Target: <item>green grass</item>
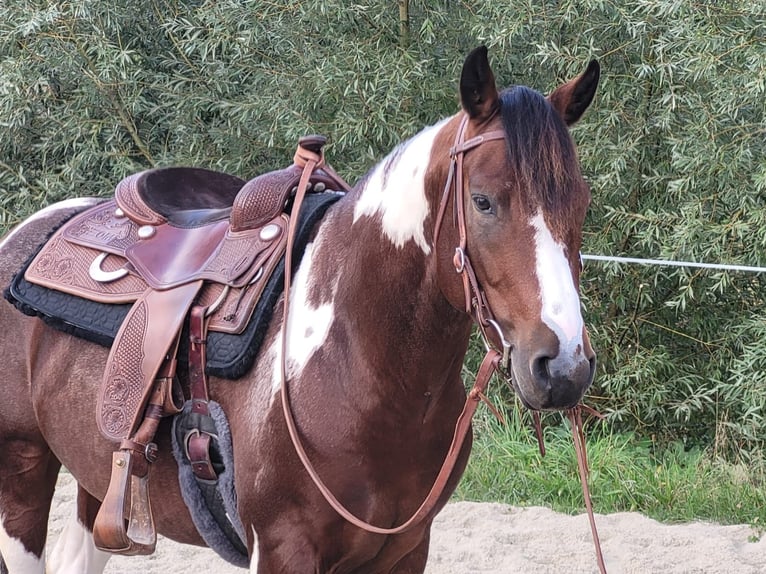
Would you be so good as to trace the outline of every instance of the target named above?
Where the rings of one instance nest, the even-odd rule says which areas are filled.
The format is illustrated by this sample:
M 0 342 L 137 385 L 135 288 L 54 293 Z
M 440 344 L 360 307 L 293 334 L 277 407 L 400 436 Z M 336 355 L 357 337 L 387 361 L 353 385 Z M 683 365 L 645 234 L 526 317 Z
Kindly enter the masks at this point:
M 701 450 L 685 450 L 681 444 L 671 444 L 660 447 L 629 434 L 610 433 L 608 422 L 594 421 L 586 422 L 586 441 L 590 470 L 590 489 L 595 512 L 635 511 L 665 522 L 708 520 L 723 523 L 745 523 L 754 526 L 754 536 L 759 537 L 766 520 L 766 461 L 755 456 L 747 463 L 732 463 L 716 458 Z M 516 505 L 542 505 L 564 513 L 579 513 L 585 510 L 571 435 L 568 425 L 560 422 L 561 416 L 553 414 L 546 416 L 544 433 L 547 453 L 543 458 L 539 453 L 529 414 L 514 409 L 505 413 L 506 425 L 502 426 L 485 413 L 475 421 L 475 440 L 471 460 L 455 496 L 461 500 L 498 501 Z

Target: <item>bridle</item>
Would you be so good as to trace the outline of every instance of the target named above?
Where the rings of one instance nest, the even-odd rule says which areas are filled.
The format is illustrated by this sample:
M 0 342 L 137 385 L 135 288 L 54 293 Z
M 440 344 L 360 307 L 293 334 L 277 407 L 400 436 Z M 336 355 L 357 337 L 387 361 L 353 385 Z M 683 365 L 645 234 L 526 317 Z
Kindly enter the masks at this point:
M 487 352 L 478 370 L 473 387 L 469 392 L 462 411 L 457 420 L 451 443 L 444 461 L 430 490 L 419 508 L 405 521 L 398 526 L 389 528 L 376 526 L 359 518 L 348 510 L 334 495 L 321 478 L 311 462 L 300 439 L 290 405 L 287 381 L 287 327 L 289 308 L 289 297 L 292 274 L 292 251 L 300 206 L 307 191 L 310 176 L 314 169 L 321 167 L 327 169 L 323 154 L 300 149 L 295 159 L 296 163 L 303 166 L 303 171 L 296 193 L 288 233 L 285 260 L 285 278 L 279 367 L 281 372 L 281 395 L 284 417 L 293 446 L 306 471 L 327 502 L 339 515 L 352 524 L 370 533 L 390 535 L 405 532 L 416 526 L 431 514 L 442 495 L 460 454 L 474 414 L 481 400 L 485 401 L 496 415 L 496 410 L 487 399 L 485 392 L 495 371 L 510 379 L 510 345 L 491 311 L 486 296 L 480 286 L 467 252 L 467 236 L 465 212 L 465 184 L 463 172 L 464 154 L 486 142 L 506 139 L 504 130 L 492 130 L 464 140 L 469 118 L 464 113 L 453 144 L 450 150 L 450 165 L 435 224 L 433 244 L 436 244 L 448 205 L 452 199 L 459 240 L 453 259 L 455 270 L 461 277 L 464 291 L 465 312 L 472 316 L 478 326 Z M 575 428 L 575 422 L 580 420 L 580 406 L 570 410 L 580 471 L 601 571 L 606 572 L 593 520 L 586 480 L 587 466 L 583 442 L 577 440 L 583 438 L 581 421 Z M 489 335 L 493 331 L 500 341 L 501 349 L 497 349 Z M 539 419 L 536 418 L 538 437 L 542 448 Z
M 495 130 L 480 134 L 470 139 L 464 140 L 469 118 L 465 113 L 457 130 L 454 143 L 450 150 L 450 166 L 435 225 L 434 238 L 434 245 L 436 245 L 450 197 L 450 192 L 454 190 L 453 206 L 455 223 L 458 229 L 459 241 L 454 253 L 453 262 L 456 271 L 462 278 L 465 304 L 464 311 L 472 316 L 479 329 L 486 350 L 495 349 L 502 356 L 498 366 L 505 374 L 509 373 L 511 346 L 493 315 L 484 292 L 480 287 L 474 270 L 467 252 L 467 235 L 465 211 L 465 185 L 463 173 L 463 160 L 466 152 L 486 142 L 496 140 L 505 140 L 505 131 Z M 492 328 L 500 341 L 501 349 L 497 350 L 487 333 Z

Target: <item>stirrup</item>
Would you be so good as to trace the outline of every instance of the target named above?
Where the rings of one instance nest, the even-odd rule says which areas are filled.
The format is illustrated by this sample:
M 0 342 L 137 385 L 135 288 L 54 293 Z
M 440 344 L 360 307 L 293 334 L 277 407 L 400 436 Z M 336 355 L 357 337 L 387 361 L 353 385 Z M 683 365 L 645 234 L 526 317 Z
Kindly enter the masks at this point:
M 93 539 L 97 548 L 107 552 L 125 555 L 144 555 L 153 553 L 156 545 L 156 531 L 152 513 L 148 490 L 148 470 L 141 476 L 134 475 L 136 453 L 125 448 L 113 453 L 111 478 L 107 492 L 94 522 L 93 531 Z

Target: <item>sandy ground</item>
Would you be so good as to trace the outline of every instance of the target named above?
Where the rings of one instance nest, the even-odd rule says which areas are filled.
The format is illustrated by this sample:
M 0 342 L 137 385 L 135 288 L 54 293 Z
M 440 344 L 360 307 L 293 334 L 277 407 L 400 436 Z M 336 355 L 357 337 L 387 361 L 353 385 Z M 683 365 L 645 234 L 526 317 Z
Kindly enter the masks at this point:
M 587 517 L 562 515 L 541 507 L 519 508 L 498 504 L 460 503 L 449 504 L 437 518 L 433 527 L 431 551 L 427 574 L 517 573 L 532 574 L 561 574 L 598 573 Z M 758 542 L 748 541 L 755 532 L 747 525 L 727 526 L 705 523 L 665 525 L 635 513 L 620 513 L 596 517 L 609 574 L 747 574 L 766 573 L 766 536 Z M 113 557 L 105 571 L 110 574 L 190 574 L 194 573 L 239 574 L 247 571 L 232 566 L 207 549 L 180 545 L 162 538 L 154 555 L 143 557 Z M 50 529 L 51 541 L 55 539 L 74 508 L 75 488 L 70 475 L 62 473 L 53 508 Z

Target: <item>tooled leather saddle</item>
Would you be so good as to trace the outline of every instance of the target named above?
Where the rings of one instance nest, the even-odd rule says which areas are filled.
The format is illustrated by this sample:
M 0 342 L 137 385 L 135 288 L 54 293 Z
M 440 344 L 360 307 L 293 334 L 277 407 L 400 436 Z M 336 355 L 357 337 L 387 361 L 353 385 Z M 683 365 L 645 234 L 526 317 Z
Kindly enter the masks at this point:
M 130 304 L 130 308 L 115 336 L 108 357 L 98 397 L 97 420 L 101 434 L 121 445 L 113 455 L 111 481 L 94 526 L 94 540 L 100 549 L 123 554 L 146 554 L 154 551 L 156 536 L 148 495 L 149 464 L 158 456 L 153 439 L 161 417 L 179 412 L 184 394 L 175 375 L 180 335 L 185 321 L 190 331 L 189 358 L 189 382 L 194 411 L 208 415 L 205 370 L 205 345 L 208 331 L 235 333 L 243 332 L 267 282 L 285 254 L 288 232 L 300 215 L 290 204 L 300 185 L 316 193 L 349 190 L 348 186 L 324 161 L 322 136 L 301 137 L 292 166 L 245 181 L 237 177 L 207 169 L 184 167 L 157 168 L 131 175 L 117 185 L 114 198 L 78 214 L 55 233 L 27 268 L 24 277 L 27 282 L 82 298 L 105 303 Z M 197 432 L 199 441 L 186 447 L 202 478 L 209 478 L 210 462 L 206 455 L 210 437 Z

